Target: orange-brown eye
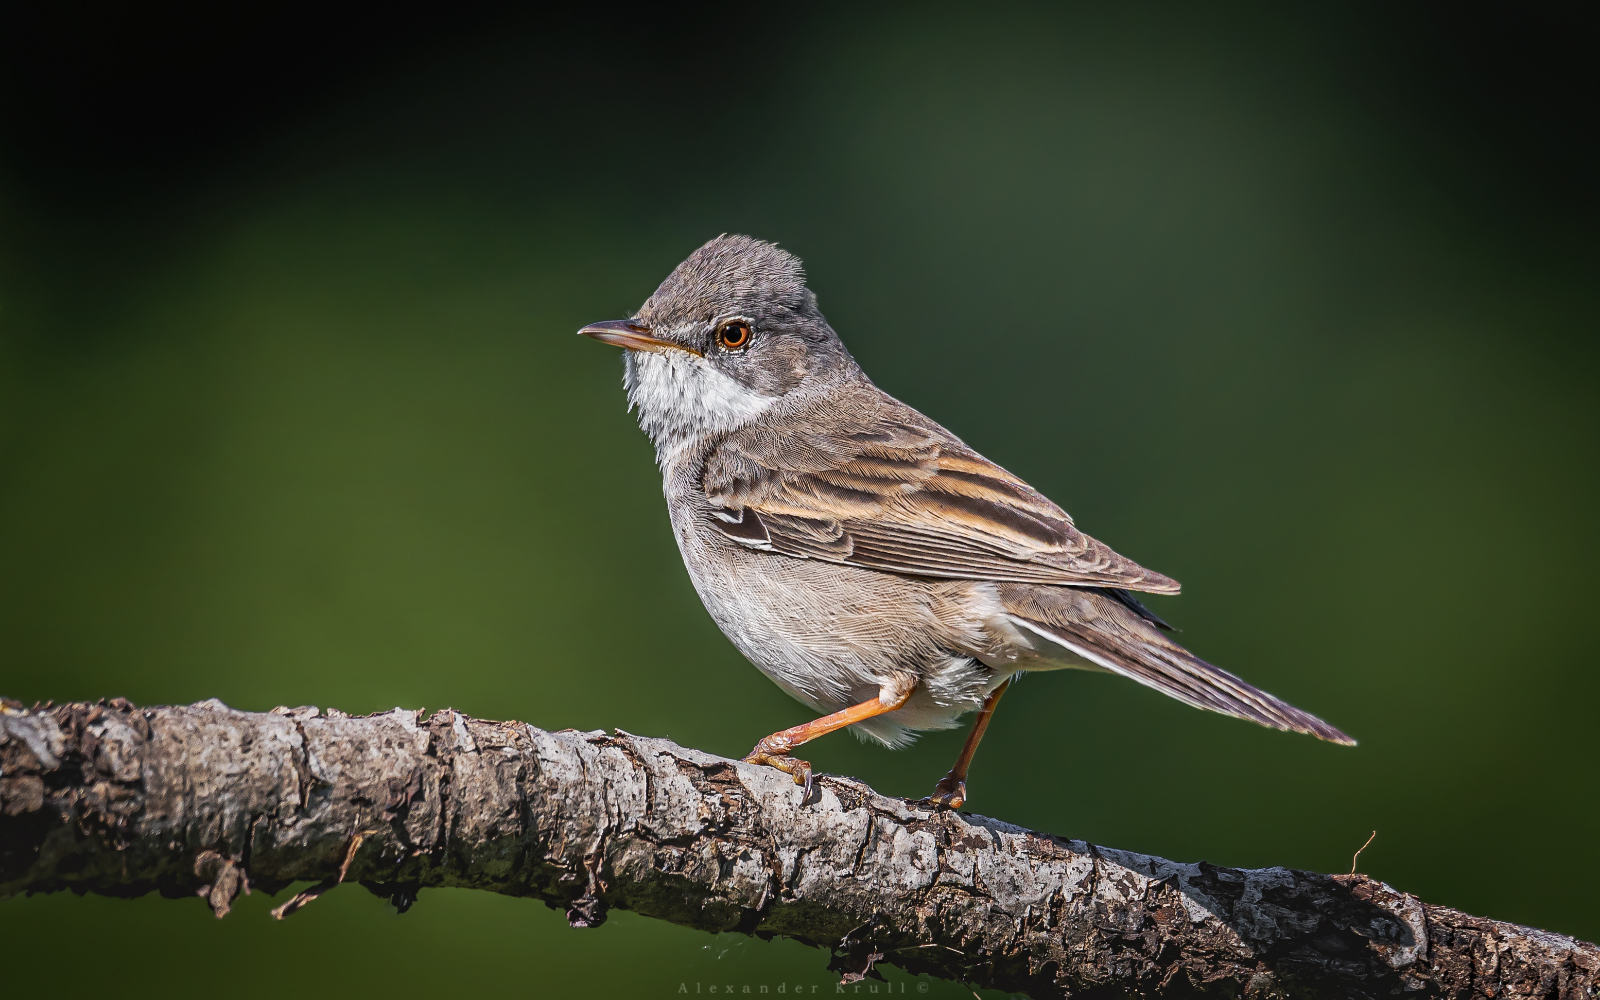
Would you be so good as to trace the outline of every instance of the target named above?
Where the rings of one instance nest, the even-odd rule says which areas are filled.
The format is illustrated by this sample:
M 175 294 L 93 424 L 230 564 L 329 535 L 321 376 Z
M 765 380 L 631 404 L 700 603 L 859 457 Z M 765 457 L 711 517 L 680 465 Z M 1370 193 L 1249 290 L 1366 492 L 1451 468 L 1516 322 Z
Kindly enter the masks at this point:
M 747 346 L 753 334 L 750 325 L 742 320 L 732 320 L 723 324 L 718 330 L 718 341 L 723 348 L 729 350 L 740 350 Z

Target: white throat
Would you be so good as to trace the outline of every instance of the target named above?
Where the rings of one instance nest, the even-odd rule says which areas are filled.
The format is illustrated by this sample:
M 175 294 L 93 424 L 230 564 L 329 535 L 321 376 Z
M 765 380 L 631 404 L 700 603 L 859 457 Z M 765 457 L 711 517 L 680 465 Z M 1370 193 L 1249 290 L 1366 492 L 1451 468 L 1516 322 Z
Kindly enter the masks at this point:
M 745 427 L 778 399 L 755 392 L 724 374 L 703 359 L 686 352 L 674 351 L 626 353 L 624 380 L 630 410 L 637 407 L 639 424 L 655 445 L 658 463 L 664 470 L 681 452 L 709 435 L 721 435 Z

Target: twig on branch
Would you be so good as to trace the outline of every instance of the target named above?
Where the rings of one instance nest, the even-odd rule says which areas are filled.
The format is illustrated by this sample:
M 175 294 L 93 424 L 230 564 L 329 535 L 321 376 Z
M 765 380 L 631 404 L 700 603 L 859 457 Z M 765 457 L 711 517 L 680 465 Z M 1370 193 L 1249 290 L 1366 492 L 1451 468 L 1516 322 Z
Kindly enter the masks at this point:
M 281 920 L 312 902 L 321 895 L 344 881 L 351 864 L 365 837 L 379 832 L 374 830 L 367 830 L 356 834 L 351 837 L 336 875 L 327 878 L 294 896 L 290 900 L 270 912 L 274 919 Z
M 1173 993 L 1370 997 L 1395 995 L 1593 1000 L 1600 991 L 1600 950 L 1588 943 L 1427 904 L 1362 875 L 1332 876 L 1283 869 L 1241 870 L 1175 862 L 1066 840 L 974 815 L 935 811 L 843 778 L 823 775 L 808 806 L 788 775 L 625 733 L 546 732 L 521 723 L 474 720 L 446 709 L 425 720 L 404 709 L 360 719 L 310 708 L 246 714 L 214 702 L 139 710 L 121 699 L 27 711 L 9 701 L 0 712 L 0 895 L 61 889 L 117 895 L 204 896 L 219 917 L 251 886 L 273 894 L 302 879 L 323 893 L 348 877 L 406 909 L 422 887 L 457 886 L 541 899 L 579 926 L 597 925 L 614 906 L 704 930 L 787 936 L 832 950 L 833 968 L 851 979 L 876 974 L 874 963 L 1039 997 Z
M 1355 875 L 1359 857 L 1375 839 L 1377 831 L 1374 830 L 1360 848 L 1358 848 L 1352 857 L 1352 863 L 1349 875 Z

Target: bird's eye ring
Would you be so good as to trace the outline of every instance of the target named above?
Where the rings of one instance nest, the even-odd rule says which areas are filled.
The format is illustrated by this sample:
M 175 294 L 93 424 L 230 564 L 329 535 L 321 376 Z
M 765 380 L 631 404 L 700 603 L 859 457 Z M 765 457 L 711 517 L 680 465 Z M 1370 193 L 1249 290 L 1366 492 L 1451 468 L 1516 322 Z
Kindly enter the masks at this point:
M 725 322 L 717 330 L 717 340 L 723 349 L 733 351 L 741 350 L 749 344 L 753 334 L 750 325 L 747 321 L 735 319 Z

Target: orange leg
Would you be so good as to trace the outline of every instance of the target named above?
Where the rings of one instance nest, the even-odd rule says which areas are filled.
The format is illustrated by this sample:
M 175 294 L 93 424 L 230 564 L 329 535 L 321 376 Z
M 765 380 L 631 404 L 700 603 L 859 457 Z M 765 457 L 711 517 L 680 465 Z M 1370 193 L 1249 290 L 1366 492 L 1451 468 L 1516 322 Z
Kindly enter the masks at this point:
M 812 781 L 810 763 L 790 755 L 793 749 L 814 739 L 861 721 L 902 708 L 915 686 L 909 686 L 902 692 L 888 692 L 891 700 L 885 702 L 883 693 L 878 697 L 801 725 L 764 737 L 743 760 L 748 763 L 769 765 L 792 775 L 796 783 L 805 786 L 805 797 L 809 797 Z
M 982 706 L 960 754 L 955 764 L 948 773 L 936 786 L 935 792 L 927 799 L 935 806 L 958 809 L 964 804 L 967 795 L 965 782 L 972 759 L 989 723 L 995 707 L 1012 680 L 1007 677 L 987 698 Z

